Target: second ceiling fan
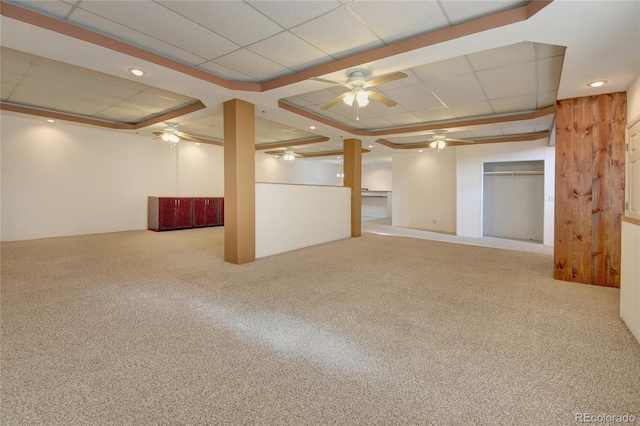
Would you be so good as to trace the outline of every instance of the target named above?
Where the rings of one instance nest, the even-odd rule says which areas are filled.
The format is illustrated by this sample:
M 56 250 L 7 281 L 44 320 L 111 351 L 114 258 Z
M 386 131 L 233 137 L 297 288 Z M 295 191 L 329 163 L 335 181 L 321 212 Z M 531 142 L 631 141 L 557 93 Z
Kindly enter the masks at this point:
M 366 79 L 363 71 L 354 71 L 349 74 L 348 80 L 344 83 L 318 78 L 313 78 L 313 80 L 344 86 L 350 90 L 343 93 L 332 100 L 320 109 L 326 110 L 334 106 L 342 100 L 349 106 L 355 105 L 356 109 L 357 118 L 358 120 L 357 108 L 366 106 L 369 102 L 369 99 L 379 102 L 391 107 L 396 105 L 396 102 L 379 93 L 368 89 L 384 83 L 405 78 L 409 75 L 403 72 L 397 72 L 388 74 L 368 80 Z

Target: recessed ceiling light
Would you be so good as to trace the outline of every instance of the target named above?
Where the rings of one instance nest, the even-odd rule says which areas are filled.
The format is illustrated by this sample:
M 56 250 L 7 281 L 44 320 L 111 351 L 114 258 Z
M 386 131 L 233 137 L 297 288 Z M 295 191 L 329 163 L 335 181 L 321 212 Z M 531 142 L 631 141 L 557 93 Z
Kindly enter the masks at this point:
M 144 75 L 145 73 L 146 72 L 142 70 L 137 68 L 129 68 L 128 71 L 132 74 L 139 77 Z
M 594 81 L 587 84 L 587 86 L 595 88 L 598 87 L 600 87 L 606 84 L 608 82 L 605 80 L 596 80 L 598 81 Z
M 368 148 L 373 148 L 373 145 L 369 145 Z
M 420 153 L 421 153 L 424 151 L 421 149 L 417 151 Z
M 56 121 L 52 119 L 47 119 L 46 121 L 50 123 L 54 123 Z
M 200 146 L 201 144 L 198 142 L 195 143 L 196 146 Z
M 342 158 L 340 157 L 342 156 L 337 156 L 338 159 Z
M 309 125 L 309 129 L 314 130 L 316 129 L 316 126 L 312 126 L 314 125 L 310 126 Z

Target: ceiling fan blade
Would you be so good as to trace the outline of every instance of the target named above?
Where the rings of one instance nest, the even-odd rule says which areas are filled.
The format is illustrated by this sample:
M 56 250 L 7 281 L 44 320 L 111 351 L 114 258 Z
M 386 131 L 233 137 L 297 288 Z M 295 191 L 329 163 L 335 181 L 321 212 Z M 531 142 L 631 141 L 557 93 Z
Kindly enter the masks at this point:
M 308 80 L 318 81 L 319 82 L 327 83 L 335 85 L 339 85 L 341 86 L 346 85 L 342 82 L 340 82 L 326 79 L 314 77 L 312 77 Z
M 408 74 L 401 72 L 395 72 L 372 79 L 367 82 L 366 87 L 370 87 L 397 80 L 402 79 L 408 77 Z
M 347 96 L 350 92 L 345 92 L 332 100 L 332 101 L 322 107 L 321 110 L 326 110 L 334 106 L 335 105 Z
M 390 107 L 397 105 L 397 103 L 389 98 L 378 93 L 377 92 L 369 91 L 369 95 L 368 93 L 369 98 L 382 103 Z

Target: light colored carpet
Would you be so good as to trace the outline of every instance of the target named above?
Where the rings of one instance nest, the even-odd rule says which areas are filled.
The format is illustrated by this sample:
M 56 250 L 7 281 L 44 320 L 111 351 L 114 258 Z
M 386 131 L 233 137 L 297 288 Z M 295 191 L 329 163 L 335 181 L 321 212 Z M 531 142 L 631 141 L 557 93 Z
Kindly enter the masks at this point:
M 640 347 L 618 317 L 619 290 L 555 281 L 551 278 L 552 256 L 373 234 L 271 256 L 240 267 L 222 261 L 222 227 L 158 233 L 143 231 L 2 243 L 2 295 L 1 421 L 2 425 L 76 425 L 227 424 L 231 425 L 422 424 L 572 425 L 576 413 L 633 414 L 640 419 Z

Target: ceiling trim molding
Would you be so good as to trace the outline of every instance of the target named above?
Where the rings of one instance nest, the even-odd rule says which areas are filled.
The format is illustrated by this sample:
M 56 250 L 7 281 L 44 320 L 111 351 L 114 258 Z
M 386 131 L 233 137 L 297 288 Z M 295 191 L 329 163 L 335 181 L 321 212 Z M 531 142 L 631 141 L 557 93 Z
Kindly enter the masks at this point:
M 303 158 L 311 158 L 333 156 L 340 156 L 344 155 L 344 150 L 334 150 L 332 151 L 322 151 L 310 153 L 304 153 L 296 152 L 295 154 L 300 156 Z M 265 154 L 274 155 L 283 155 L 285 151 L 265 151 Z M 362 148 L 362 152 L 363 154 L 367 153 L 371 151 L 370 149 Z
M 534 119 L 549 115 L 555 113 L 555 104 L 538 110 L 493 116 L 469 118 L 432 122 L 429 124 L 399 127 L 377 130 L 364 130 L 354 129 L 335 122 L 325 117 L 292 105 L 280 100 L 277 105 L 283 109 L 350 133 L 361 136 L 377 136 L 409 133 L 439 130 L 445 127 L 464 127 L 480 125 L 502 123 Z
M 269 149 L 286 147 L 298 145 L 308 145 L 318 143 L 326 142 L 330 140 L 330 137 L 320 137 L 294 140 L 279 142 L 256 145 L 256 150 L 265 150 Z
M 285 102 L 282 100 L 278 100 L 278 107 L 282 109 L 286 110 L 298 115 L 308 118 L 320 123 L 328 125 L 337 129 L 345 131 L 351 133 L 355 133 L 356 129 L 351 128 L 349 127 L 333 121 L 323 116 L 311 112 Z
M 551 131 L 540 132 L 524 134 L 507 135 L 498 137 L 467 139 L 470 143 L 460 142 L 455 142 L 445 141 L 448 146 L 464 146 L 495 143 L 516 142 L 533 141 L 549 137 Z M 416 149 L 431 148 L 429 144 L 433 141 L 406 144 L 396 143 L 383 139 L 377 139 L 376 142 L 384 146 L 394 149 Z
M 532 0 L 526 5 L 500 12 L 456 25 L 413 37 L 314 67 L 292 74 L 260 83 L 229 80 L 216 75 L 101 34 L 9 3 L 3 3 L 0 12 L 3 16 L 23 22 L 134 57 L 174 70 L 228 89 L 255 92 L 263 92 L 348 68 L 452 40 L 527 20 L 554 0 Z
M 102 120 L 88 117 L 42 109 L 4 102 L 0 102 L 0 110 L 26 114 L 67 121 L 101 127 L 122 130 L 135 130 L 191 113 L 206 108 L 203 102 L 199 101 L 190 105 L 167 113 L 138 123 L 122 123 Z

